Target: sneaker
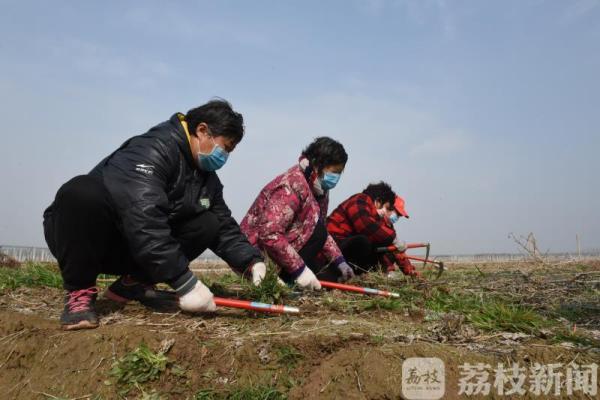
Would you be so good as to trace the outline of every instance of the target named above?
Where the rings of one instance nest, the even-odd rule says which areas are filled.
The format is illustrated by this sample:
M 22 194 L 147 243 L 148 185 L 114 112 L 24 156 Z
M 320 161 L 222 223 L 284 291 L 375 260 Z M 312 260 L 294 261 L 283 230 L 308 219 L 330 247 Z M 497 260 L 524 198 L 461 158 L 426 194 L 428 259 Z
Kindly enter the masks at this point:
M 175 303 L 177 300 L 175 292 L 159 290 L 153 285 L 136 281 L 130 276 L 126 275 L 122 276 L 109 286 L 104 293 L 104 297 L 113 301 L 124 304 L 130 301 L 137 301 L 148 307 L 154 308 L 158 308 Z
M 90 329 L 98 327 L 98 318 L 95 309 L 95 303 L 97 296 L 98 290 L 95 286 L 90 288 L 72 291 L 68 292 L 65 296 L 64 307 L 60 320 L 63 329 L 67 330 Z

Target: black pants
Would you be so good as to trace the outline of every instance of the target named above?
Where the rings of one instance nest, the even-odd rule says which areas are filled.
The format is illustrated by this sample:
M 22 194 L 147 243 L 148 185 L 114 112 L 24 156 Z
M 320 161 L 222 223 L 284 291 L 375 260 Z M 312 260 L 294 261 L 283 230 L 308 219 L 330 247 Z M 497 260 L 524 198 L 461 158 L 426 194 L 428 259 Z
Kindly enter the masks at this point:
M 63 185 L 57 193 L 54 203 L 44 216 L 44 233 L 49 248 L 58 261 L 66 290 L 77 290 L 94 286 L 98 275 L 102 273 L 120 275 L 129 274 L 140 281 L 154 283 L 141 267 L 136 264 L 128 248 L 127 242 L 119 228 L 119 218 L 114 209 L 110 195 L 99 178 L 83 175 L 74 178 Z M 189 260 L 195 259 L 211 245 L 216 238 L 219 227 L 218 217 L 207 210 L 186 221 L 171 225 L 172 235 L 180 244 L 182 250 Z
M 298 253 L 303 260 L 306 266 L 316 273 L 323 267 L 318 261 L 318 255 L 322 250 L 327 238 L 327 231 L 323 222 L 319 220 L 312 234 L 307 242 L 298 252 Z M 286 282 L 290 283 L 294 280 L 285 271 L 281 271 L 280 276 Z
M 356 235 L 337 241 L 339 247 L 346 260 L 352 267 L 356 275 L 357 274 L 361 274 L 372 270 L 378 267 L 379 263 L 378 256 L 375 250 L 375 246 L 370 242 L 367 236 L 363 235 Z
M 323 222 L 319 221 L 309 240 L 299 252 L 299 254 L 303 259 L 308 268 L 310 268 L 320 280 L 331 281 L 337 281 L 341 274 L 337 268 L 319 261 L 317 256 L 322 250 L 327 238 L 328 233 Z

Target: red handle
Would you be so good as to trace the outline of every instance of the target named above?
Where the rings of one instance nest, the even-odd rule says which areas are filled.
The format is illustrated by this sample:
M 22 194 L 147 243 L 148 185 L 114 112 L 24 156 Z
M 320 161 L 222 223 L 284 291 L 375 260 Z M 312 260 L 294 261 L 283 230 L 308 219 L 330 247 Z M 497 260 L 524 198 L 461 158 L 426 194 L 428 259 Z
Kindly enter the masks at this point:
M 327 281 L 319 281 L 322 287 L 333 289 L 338 289 L 338 290 L 355 292 L 363 294 L 370 294 L 382 296 L 387 297 L 399 297 L 399 294 L 383 290 L 362 287 L 356 286 Z
M 427 259 L 415 256 L 410 256 L 406 255 L 405 257 L 411 260 L 420 261 L 428 263 L 436 264 L 440 265 L 440 261 L 433 260 L 431 259 Z
M 243 309 L 261 312 L 276 313 L 298 313 L 300 312 L 299 308 L 282 305 L 271 304 L 234 299 L 228 299 L 224 298 L 214 297 L 214 301 L 217 306 Z

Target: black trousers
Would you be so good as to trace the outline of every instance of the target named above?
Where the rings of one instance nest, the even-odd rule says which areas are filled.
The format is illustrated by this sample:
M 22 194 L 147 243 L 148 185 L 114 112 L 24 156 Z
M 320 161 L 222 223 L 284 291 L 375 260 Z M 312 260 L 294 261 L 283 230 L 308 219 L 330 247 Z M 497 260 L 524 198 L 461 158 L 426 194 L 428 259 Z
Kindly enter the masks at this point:
M 44 216 L 44 233 L 49 248 L 58 261 L 66 290 L 77 290 L 94 286 L 98 275 L 102 273 L 118 275 L 128 274 L 141 281 L 153 283 L 142 267 L 136 264 L 128 248 L 127 242 L 119 228 L 119 218 L 113 207 L 111 198 L 100 178 L 83 175 L 71 179 L 58 190 L 54 203 Z M 172 235 L 179 243 L 183 252 L 189 260 L 195 259 L 215 241 L 219 228 L 218 216 L 208 210 L 188 220 L 171 225 Z
M 370 242 L 367 236 L 363 235 L 356 235 L 337 241 L 339 247 L 346 260 L 352 267 L 356 275 L 357 274 L 361 274 L 377 268 L 379 264 L 378 256 L 375 250 L 375 246 Z
M 337 268 L 331 265 L 324 265 L 322 261 L 320 263 L 317 256 L 322 250 L 328 235 L 325 225 L 321 220 L 315 227 L 315 229 L 309 240 L 299 252 L 300 255 L 306 263 L 307 267 L 311 269 L 320 280 L 331 281 L 337 282 L 341 274 Z
M 323 222 L 319 220 L 312 234 L 307 242 L 298 252 L 298 253 L 303 260 L 306 266 L 316 273 L 323 267 L 318 261 L 318 255 L 322 250 L 327 238 L 327 231 Z M 290 276 L 285 271 L 281 271 L 280 276 L 283 280 L 289 283 L 293 282 L 294 279 Z

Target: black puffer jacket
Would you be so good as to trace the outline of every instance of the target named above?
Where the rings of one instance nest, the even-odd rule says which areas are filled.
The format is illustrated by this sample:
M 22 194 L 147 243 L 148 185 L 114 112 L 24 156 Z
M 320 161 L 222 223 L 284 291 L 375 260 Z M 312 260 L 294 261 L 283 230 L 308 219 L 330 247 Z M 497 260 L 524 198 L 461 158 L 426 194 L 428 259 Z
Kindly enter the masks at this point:
M 177 277 L 178 283 L 172 284 L 175 288 L 188 281 L 191 274 L 188 267 L 189 261 L 181 251 L 178 243 L 171 235 L 171 225 L 208 210 L 217 215 L 220 225 L 217 242 L 211 249 L 239 273 L 254 263 L 262 260 L 260 253 L 250 244 L 239 228 L 223 198 L 223 186 L 215 172 L 205 172 L 198 169 L 192 155 L 185 131 L 179 119 L 182 114 L 175 114 L 169 120 L 154 127 L 145 134 L 131 138 L 94 168 L 89 174 L 101 177 L 113 200 L 116 209 L 121 219 L 120 223 L 131 252 L 137 264 L 146 270 L 156 282 L 164 282 Z

